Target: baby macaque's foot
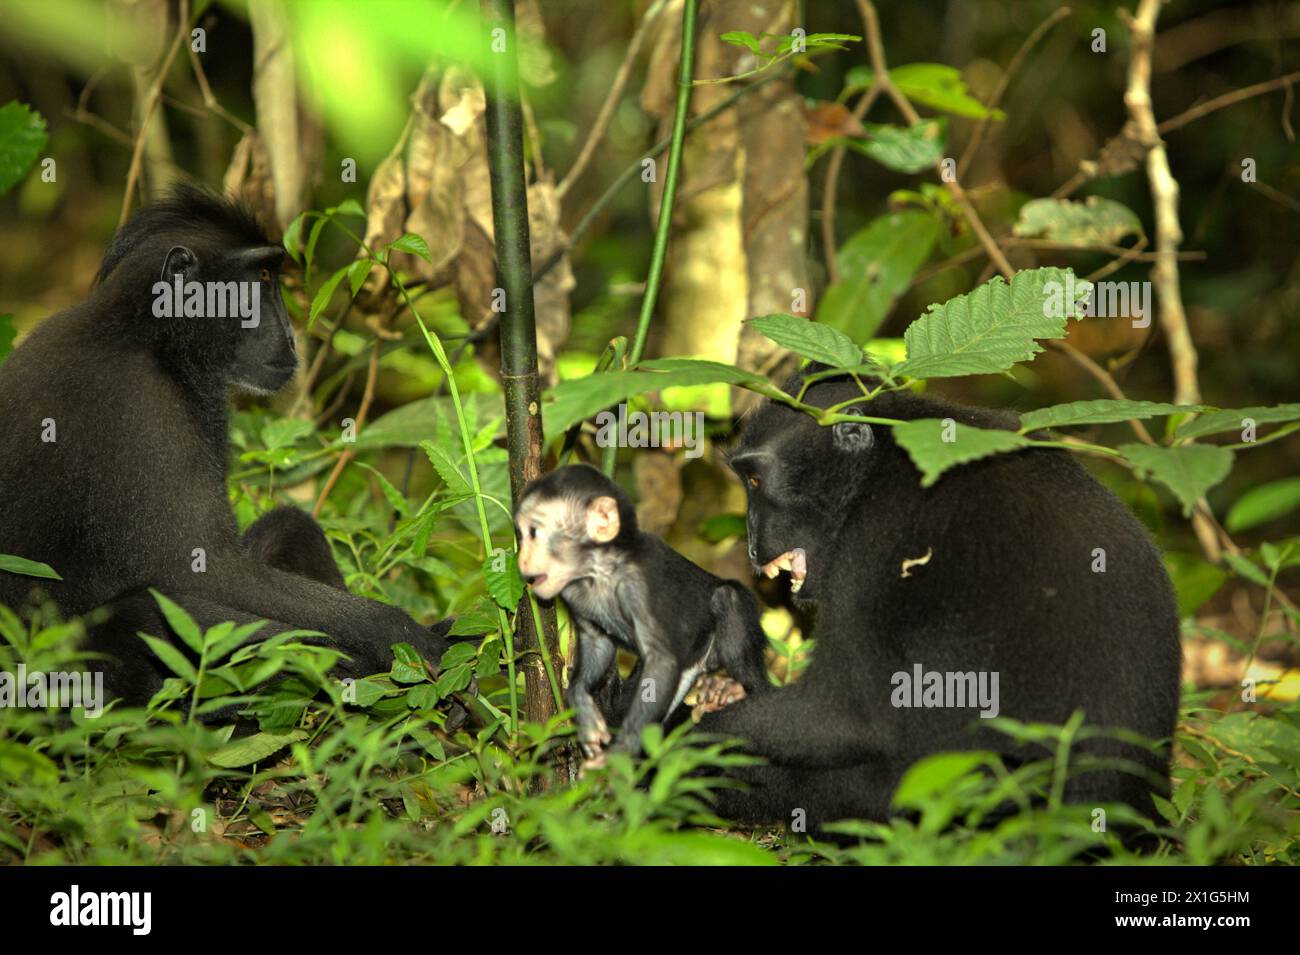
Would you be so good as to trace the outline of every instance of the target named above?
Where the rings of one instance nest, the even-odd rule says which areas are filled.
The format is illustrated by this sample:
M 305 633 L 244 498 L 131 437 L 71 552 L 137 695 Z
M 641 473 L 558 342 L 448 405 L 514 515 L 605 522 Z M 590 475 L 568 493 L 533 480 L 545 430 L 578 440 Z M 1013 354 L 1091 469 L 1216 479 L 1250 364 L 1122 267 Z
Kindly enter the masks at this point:
M 597 759 L 603 760 L 604 748 L 612 742 L 612 737 L 602 718 L 588 726 L 580 727 L 578 733 L 578 740 L 587 762 Z
M 729 705 L 745 698 L 746 693 L 742 685 L 729 677 L 714 675 L 705 675 L 696 682 L 694 687 L 695 703 L 692 709 L 692 721 L 698 723 L 704 714 L 718 711 Z

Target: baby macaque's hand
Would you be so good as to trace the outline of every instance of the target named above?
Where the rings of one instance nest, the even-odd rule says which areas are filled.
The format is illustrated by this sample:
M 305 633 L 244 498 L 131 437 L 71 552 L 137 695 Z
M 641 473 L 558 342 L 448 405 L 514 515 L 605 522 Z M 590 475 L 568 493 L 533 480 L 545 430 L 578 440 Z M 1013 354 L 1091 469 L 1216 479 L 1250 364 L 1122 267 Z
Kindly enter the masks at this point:
M 692 721 L 697 724 L 705 714 L 718 711 L 729 705 L 745 698 L 746 694 L 743 685 L 729 677 L 714 675 L 704 675 L 696 682 L 694 688 L 695 701 L 691 714 Z

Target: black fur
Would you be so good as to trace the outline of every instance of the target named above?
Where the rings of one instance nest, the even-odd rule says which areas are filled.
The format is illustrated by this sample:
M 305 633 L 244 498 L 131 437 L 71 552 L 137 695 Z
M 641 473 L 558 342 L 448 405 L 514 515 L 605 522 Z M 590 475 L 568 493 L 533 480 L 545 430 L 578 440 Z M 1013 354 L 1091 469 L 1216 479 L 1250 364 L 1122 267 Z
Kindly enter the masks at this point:
M 436 662 L 446 644 L 396 608 L 347 593 L 321 534 L 308 516 L 275 511 L 242 542 L 227 497 L 228 394 L 232 386 L 271 391 L 290 379 L 297 357 L 276 273 L 282 254 L 239 206 L 191 187 L 181 187 L 168 199 L 140 212 L 114 237 L 89 298 L 40 324 L 0 369 L 0 551 L 47 563 L 64 577 L 57 582 L 0 572 L 0 602 L 16 608 L 48 596 L 70 617 L 115 601 L 121 620 L 96 630 L 97 645 L 111 638 L 122 669 L 141 674 L 151 666 L 135 624 L 155 617 L 143 591 L 151 586 L 180 600 L 205 623 L 264 618 L 284 627 L 320 630 L 352 658 L 338 672 L 356 675 L 387 669 L 392 642 L 407 641 Z M 244 328 L 239 318 L 156 318 L 154 284 L 174 274 L 188 281 L 260 281 L 260 325 Z M 191 569 L 198 547 L 206 554 L 206 571 Z M 52 421 L 56 441 L 41 440 Z
M 785 822 L 802 809 L 813 826 L 844 817 L 881 820 L 891 813 L 890 797 L 903 772 L 919 757 L 942 750 L 994 749 L 1013 761 L 1026 757 L 970 709 L 894 707 L 891 676 L 920 664 L 928 671 L 998 671 L 1001 714 L 1014 719 L 1062 724 L 1080 708 L 1091 725 L 1123 728 L 1166 742 L 1174 729 L 1179 691 L 1179 625 L 1172 589 L 1159 555 L 1144 528 L 1067 453 L 1043 448 L 993 456 L 948 471 L 929 489 L 888 427 L 870 426 L 871 440 L 840 434 L 785 406 L 766 402 L 746 425 L 731 461 L 747 490 L 750 555 L 757 568 L 793 547 L 805 547 L 809 573 L 799 601 L 816 608 L 812 664 L 796 684 L 704 717 L 700 729 L 742 738 L 771 765 L 741 772 L 750 789 L 719 793 L 720 811 L 733 819 Z M 904 392 L 880 395 L 860 412 L 897 419 L 944 418 L 981 428 L 1017 428 L 1014 417 Z M 1123 801 L 1150 815 L 1149 780 L 1114 770 L 1081 775 L 1066 791 L 1077 802 Z M 1155 779 L 1167 781 L 1167 754 L 1106 740 L 1081 745 L 1089 755 L 1133 760 Z M 861 393 L 851 380 L 814 383 L 804 399 L 823 408 Z M 1106 573 L 1093 573 L 1093 548 L 1105 549 Z M 902 562 L 928 553 L 931 559 L 903 576 Z M 797 376 L 785 389 L 794 394 L 802 383 Z M 1091 821 L 1081 805 L 1081 825 Z

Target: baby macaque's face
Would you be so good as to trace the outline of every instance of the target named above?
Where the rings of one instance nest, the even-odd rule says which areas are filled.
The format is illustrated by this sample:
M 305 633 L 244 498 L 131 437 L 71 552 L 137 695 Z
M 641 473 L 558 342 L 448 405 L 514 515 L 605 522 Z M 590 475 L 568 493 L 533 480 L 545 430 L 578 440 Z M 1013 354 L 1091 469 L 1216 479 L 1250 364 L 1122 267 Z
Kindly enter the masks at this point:
M 617 537 L 619 524 L 617 502 L 611 497 L 600 497 L 590 500 L 573 497 L 547 497 L 541 494 L 531 494 L 520 503 L 515 520 L 519 543 L 518 564 L 521 575 L 531 585 L 536 596 L 542 599 L 553 599 L 571 583 L 590 574 L 594 548 Z

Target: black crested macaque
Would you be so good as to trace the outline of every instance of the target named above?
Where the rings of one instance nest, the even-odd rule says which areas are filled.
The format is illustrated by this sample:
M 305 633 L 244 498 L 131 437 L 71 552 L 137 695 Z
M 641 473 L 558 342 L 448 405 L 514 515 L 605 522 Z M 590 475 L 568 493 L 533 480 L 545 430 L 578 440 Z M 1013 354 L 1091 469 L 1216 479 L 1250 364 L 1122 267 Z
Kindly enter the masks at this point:
M 1062 724 L 1080 709 L 1090 726 L 1123 728 L 1166 743 L 1174 728 L 1179 695 L 1179 622 L 1170 581 L 1153 542 L 1127 509 L 1066 452 L 1042 448 L 996 455 L 949 470 L 929 489 L 888 427 L 855 422 L 821 426 L 806 414 L 768 401 L 748 421 L 728 461 L 747 491 L 748 549 L 756 573 L 789 569 L 799 584 L 795 603 L 815 609 L 813 660 L 798 682 L 704 716 L 699 729 L 740 738 L 769 764 L 736 771 L 750 788 L 718 792 L 719 814 L 742 821 L 788 821 L 802 809 L 811 829 L 841 818 L 885 819 L 891 812 L 891 796 L 903 772 L 920 757 L 940 751 L 986 749 L 1004 754 L 1011 765 L 1028 755 L 981 719 L 976 687 L 997 689 L 985 711 L 1020 720 Z M 1071 780 L 1065 794 L 1072 803 L 1124 802 L 1152 816 L 1151 794 L 1168 782 L 1168 755 L 1106 737 L 1077 744 L 1078 753 L 1137 763 L 1149 777 L 1113 769 L 1086 772 Z M 987 429 L 1019 427 L 1014 415 L 959 406 L 937 398 L 896 391 L 844 409 L 845 413 L 902 419 L 936 418 Z M 852 380 L 833 378 L 812 383 L 803 399 L 821 408 L 862 394 Z M 945 684 L 963 686 L 967 700 L 918 701 L 920 689 L 910 687 L 918 672 L 941 674 Z M 795 395 L 804 383 L 798 374 L 784 388 Z
M 612 736 L 593 695 L 615 672 L 616 644 L 637 653 L 640 660 L 614 749 L 639 754 L 643 727 L 664 720 L 677 708 L 698 676 L 723 666 L 749 697 L 761 695 L 769 686 L 763 659 L 764 640 L 756 596 L 741 584 L 716 577 L 686 559 L 654 535 L 639 530 L 631 501 L 619 486 L 592 466 L 576 465 L 557 469 L 531 482 L 522 493 L 514 516 L 519 538 L 518 568 L 541 600 L 563 596 L 577 625 L 577 650 L 568 699 L 576 712 L 579 740 L 589 765 L 599 765 Z
M 295 372 L 298 357 L 278 282 L 283 253 L 240 206 L 197 188 L 181 185 L 170 197 L 139 212 L 115 234 L 87 299 L 41 323 L 0 368 L 0 552 L 50 564 L 63 578 L 54 582 L 0 571 L 0 602 L 17 609 L 43 596 L 54 601 L 64 616 L 82 615 L 109 603 L 118 616 L 98 625 L 89 642 L 117 659 L 105 674 L 110 690 L 137 703 L 162 685 L 148 649 L 134 631 L 160 621 L 146 588 L 154 587 L 187 608 L 204 627 L 227 620 L 268 619 L 263 636 L 285 629 L 317 629 L 351 658 L 335 668 L 339 675 L 356 676 L 388 669 L 391 643 L 408 642 L 435 664 L 445 648 L 441 625 L 432 633 L 397 608 L 348 593 L 316 522 L 291 508 L 272 511 L 240 537 L 227 495 L 228 397 L 232 387 L 265 395 L 283 387 Z

